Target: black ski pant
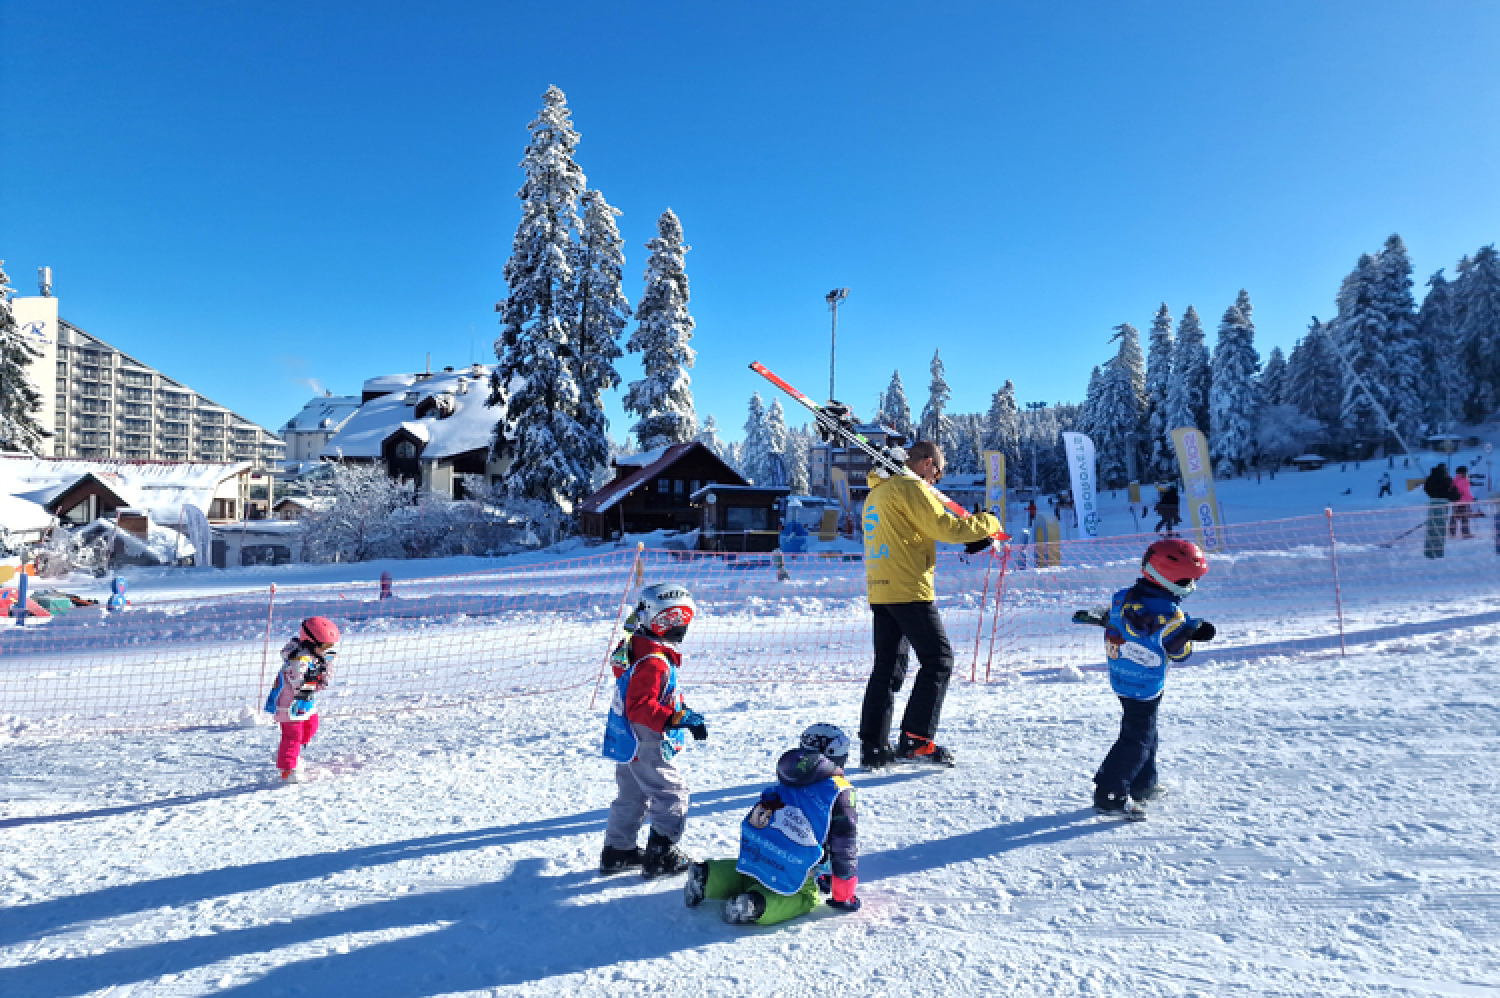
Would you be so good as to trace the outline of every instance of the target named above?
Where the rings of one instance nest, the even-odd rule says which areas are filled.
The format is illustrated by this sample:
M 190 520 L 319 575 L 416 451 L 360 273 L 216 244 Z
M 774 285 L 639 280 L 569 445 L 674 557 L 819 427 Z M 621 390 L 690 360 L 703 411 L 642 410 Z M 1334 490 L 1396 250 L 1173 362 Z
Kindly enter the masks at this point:
M 1119 696 L 1123 712 L 1119 735 L 1093 778 L 1099 793 L 1129 794 L 1138 798 L 1156 784 L 1158 735 L 1156 719 L 1161 697 L 1150 700 L 1140 700 Z
M 895 604 L 871 604 L 873 620 L 874 667 L 867 685 L 861 717 L 860 740 L 863 745 L 885 745 L 889 742 L 895 695 L 902 688 L 908 667 L 909 653 L 914 651 L 920 665 L 901 725 L 902 731 L 928 739 L 935 737 L 953 665 L 952 649 L 936 607 L 931 601 Z

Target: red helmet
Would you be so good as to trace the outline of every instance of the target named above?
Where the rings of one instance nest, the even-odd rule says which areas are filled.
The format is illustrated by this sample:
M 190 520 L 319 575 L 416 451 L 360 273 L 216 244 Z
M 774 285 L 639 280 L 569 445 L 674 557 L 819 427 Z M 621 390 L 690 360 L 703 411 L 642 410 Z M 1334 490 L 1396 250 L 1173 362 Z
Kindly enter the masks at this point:
M 313 644 L 330 645 L 337 643 L 340 637 L 339 629 L 332 621 L 324 617 L 313 617 L 303 620 L 301 627 L 301 637 L 306 641 Z
M 1142 560 L 1142 575 L 1182 598 L 1194 591 L 1196 582 L 1208 572 L 1208 564 L 1202 551 L 1194 542 L 1174 538 L 1156 541 L 1149 546 Z

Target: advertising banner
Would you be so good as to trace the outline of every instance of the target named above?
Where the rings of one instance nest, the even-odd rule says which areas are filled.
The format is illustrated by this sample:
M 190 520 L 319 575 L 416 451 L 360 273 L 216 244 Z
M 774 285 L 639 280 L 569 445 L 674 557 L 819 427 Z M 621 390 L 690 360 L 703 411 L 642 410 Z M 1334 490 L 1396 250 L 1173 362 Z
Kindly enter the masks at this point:
M 1194 428 L 1175 428 L 1171 433 L 1186 493 L 1183 497 L 1183 516 L 1193 527 L 1196 542 L 1205 552 L 1222 550 L 1222 540 L 1212 468 L 1206 440 L 1201 432 Z
M 58 299 L 54 297 L 16 297 L 10 303 L 17 326 L 18 337 L 41 354 L 26 365 L 26 375 L 41 396 L 42 408 L 33 416 L 44 428 L 50 430 L 54 428 L 55 416 L 58 324 Z M 46 436 L 40 442 L 38 451 L 41 456 L 52 456 L 54 439 Z
M 1075 508 L 1077 514 L 1080 537 L 1098 538 L 1099 514 L 1094 442 L 1086 435 L 1074 432 L 1063 432 L 1063 436 L 1070 475 Z
M 1003 451 L 985 450 L 983 455 L 986 477 L 986 489 L 985 508 L 995 514 L 1001 522 L 1002 528 L 1007 524 L 1006 507 L 1006 461 Z

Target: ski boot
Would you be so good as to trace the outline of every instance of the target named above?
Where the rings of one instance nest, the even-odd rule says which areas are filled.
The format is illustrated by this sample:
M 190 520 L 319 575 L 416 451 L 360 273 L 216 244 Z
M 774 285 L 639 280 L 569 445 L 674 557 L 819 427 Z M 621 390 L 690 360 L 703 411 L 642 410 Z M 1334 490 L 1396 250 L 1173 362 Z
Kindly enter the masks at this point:
M 894 750 L 887 744 L 871 744 L 861 746 L 861 768 L 867 771 L 874 771 L 882 769 L 890 765 L 895 756 Z
M 701 904 L 705 897 L 709 869 L 705 862 L 693 862 L 689 868 L 687 878 L 684 887 L 684 900 L 687 907 L 696 907 Z
M 896 760 L 930 763 L 951 767 L 956 766 L 956 757 L 952 751 L 935 743 L 930 739 L 902 732 L 895 751 Z
M 642 850 L 638 847 L 632 847 L 628 849 L 617 849 L 606 844 L 601 853 L 599 869 L 599 873 L 606 876 L 625 871 L 631 868 L 638 868 L 642 865 L 643 855 Z
M 1145 803 L 1159 800 L 1167 796 L 1169 788 L 1162 784 L 1157 783 L 1152 785 L 1150 788 L 1139 794 L 1132 793 L 1131 798 L 1138 803 Z
M 1146 812 L 1126 794 L 1096 791 L 1094 798 L 1094 812 L 1102 816 L 1123 818 L 1128 821 L 1141 821 L 1146 819 Z
M 678 874 L 686 871 L 693 861 L 685 854 L 679 850 L 673 842 L 653 829 L 650 834 L 641 862 L 641 870 L 643 878 L 648 879 Z
M 726 902 L 723 912 L 724 921 L 731 924 L 750 924 L 756 922 L 766 911 L 766 900 L 761 894 L 752 891 L 740 894 Z

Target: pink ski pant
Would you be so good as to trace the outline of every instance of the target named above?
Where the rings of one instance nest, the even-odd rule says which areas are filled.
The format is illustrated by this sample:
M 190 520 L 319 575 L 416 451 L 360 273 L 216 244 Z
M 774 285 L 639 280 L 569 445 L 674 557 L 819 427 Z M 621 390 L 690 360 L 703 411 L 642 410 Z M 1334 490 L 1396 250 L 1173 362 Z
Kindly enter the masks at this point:
M 309 718 L 299 721 L 286 721 L 280 722 L 282 733 L 276 757 L 277 768 L 285 770 L 296 768 L 302 747 L 310 742 L 318 730 L 319 724 L 319 716 L 315 714 Z

